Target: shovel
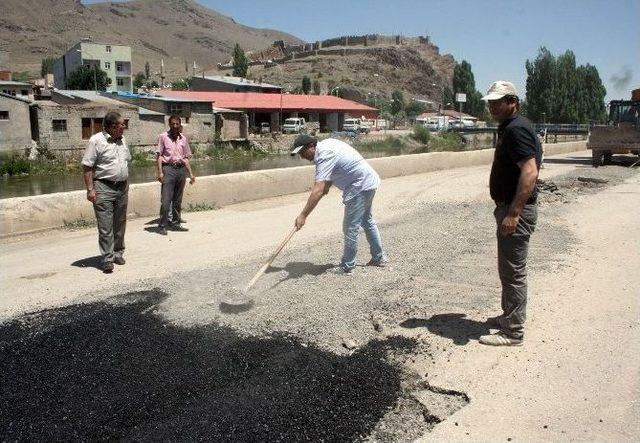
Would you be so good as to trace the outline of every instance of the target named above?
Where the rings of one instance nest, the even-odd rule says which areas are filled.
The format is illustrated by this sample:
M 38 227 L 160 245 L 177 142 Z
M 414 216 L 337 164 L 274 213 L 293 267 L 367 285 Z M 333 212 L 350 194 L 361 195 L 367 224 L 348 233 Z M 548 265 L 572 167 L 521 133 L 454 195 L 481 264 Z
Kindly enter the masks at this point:
M 250 309 L 253 305 L 253 299 L 248 294 L 250 289 L 269 267 L 295 233 L 298 230 L 294 227 L 287 235 L 267 261 L 263 265 L 246 286 L 242 290 L 234 289 L 228 296 L 220 302 L 220 310 L 224 312 L 229 312 L 233 313 L 240 312 Z

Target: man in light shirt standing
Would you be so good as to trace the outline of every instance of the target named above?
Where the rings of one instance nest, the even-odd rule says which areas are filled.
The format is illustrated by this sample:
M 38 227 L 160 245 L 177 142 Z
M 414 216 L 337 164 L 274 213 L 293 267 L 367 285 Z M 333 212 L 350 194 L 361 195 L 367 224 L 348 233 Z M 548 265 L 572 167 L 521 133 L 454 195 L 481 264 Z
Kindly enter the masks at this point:
M 291 155 L 297 155 L 315 164 L 315 183 L 305 206 L 293 223 L 298 230 L 304 226 L 306 219 L 316 206 L 322 197 L 327 194 L 332 184 L 343 191 L 344 215 L 343 223 L 344 243 L 344 252 L 340 263 L 335 272 L 341 274 L 351 274 L 356 264 L 358 233 L 361 226 L 364 230 L 370 247 L 371 259 L 366 265 L 384 267 L 387 261 L 383 250 L 381 238 L 375 221 L 372 214 L 372 203 L 381 178 L 356 150 L 346 143 L 339 140 L 330 138 L 319 142 L 316 138 L 302 133 L 295 140 L 291 150 Z
M 132 158 L 123 135 L 125 124 L 124 120 L 118 112 L 109 111 L 104 118 L 103 124 L 104 130 L 92 136 L 89 141 L 82 160 L 84 181 L 87 191 L 87 198 L 93 205 L 96 217 L 99 236 L 99 247 L 102 257 L 102 268 L 105 273 L 111 273 L 114 268 L 114 264 L 125 265 L 125 260 L 123 256 L 125 248 L 124 239 L 126 227 L 126 221 L 128 198 L 128 161 Z

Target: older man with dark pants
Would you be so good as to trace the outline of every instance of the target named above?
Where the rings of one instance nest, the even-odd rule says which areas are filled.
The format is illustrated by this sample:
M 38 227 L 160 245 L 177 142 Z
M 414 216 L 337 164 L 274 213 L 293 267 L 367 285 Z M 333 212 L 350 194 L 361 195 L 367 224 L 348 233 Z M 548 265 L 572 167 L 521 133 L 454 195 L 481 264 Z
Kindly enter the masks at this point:
M 490 178 L 490 194 L 496 205 L 494 212 L 497 225 L 497 234 L 498 270 L 502 288 L 502 314 L 487 320 L 489 326 L 499 329 L 497 333 L 480 337 L 480 343 L 495 346 L 521 346 L 524 338 L 524 324 L 526 317 L 527 291 L 527 261 L 529 240 L 535 229 L 537 221 L 537 189 L 536 184 L 541 162 L 542 152 L 541 145 L 528 119 L 518 115 L 519 99 L 514 85 L 510 82 L 495 81 L 482 99 L 488 101 L 491 114 L 499 123 L 497 140 Z
M 102 257 L 102 268 L 105 273 L 112 273 L 115 264 L 124 265 L 125 235 L 128 198 L 128 161 L 132 158 L 123 135 L 125 124 L 124 120 L 118 112 L 109 111 L 104 118 L 103 125 L 104 130 L 92 136 L 89 141 L 82 160 L 84 181 L 87 191 L 87 200 L 93 204 L 99 235 L 99 247 Z

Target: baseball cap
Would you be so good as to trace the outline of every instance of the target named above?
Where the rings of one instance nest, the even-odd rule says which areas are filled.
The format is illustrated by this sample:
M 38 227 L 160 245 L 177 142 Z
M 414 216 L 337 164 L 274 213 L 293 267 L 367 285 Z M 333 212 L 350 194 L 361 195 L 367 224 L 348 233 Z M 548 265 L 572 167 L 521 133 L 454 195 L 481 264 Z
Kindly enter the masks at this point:
M 482 97 L 482 101 L 495 100 L 500 99 L 505 96 L 518 96 L 515 86 L 510 82 L 500 80 L 492 83 L 488 90 L 486 95 Z
M 304 148 L 308 144 L 317 142 L 317 138 L 310 136 L 306 134 L 299 134 L 295 139 L 291 148 L 290 153 L 292 156 L 298 154 L 300 150 Z

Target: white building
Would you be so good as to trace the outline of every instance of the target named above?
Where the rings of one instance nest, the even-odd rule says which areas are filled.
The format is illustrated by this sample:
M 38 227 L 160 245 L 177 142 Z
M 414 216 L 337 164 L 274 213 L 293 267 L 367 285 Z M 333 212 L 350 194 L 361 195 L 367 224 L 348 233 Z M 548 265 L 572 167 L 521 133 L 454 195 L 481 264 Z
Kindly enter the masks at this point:
M 106 72 L 112 83 L 105 89 L 109 92 L 117 91 L 132 92 L 132 75 L 131 50 L 129 46 L 81 41 L 75 45 L 54 63 L 54 86 L 59 89 L 68 89 L 67 80 L 72 72 L 82 65 L 92 68 L 96 66 Z

